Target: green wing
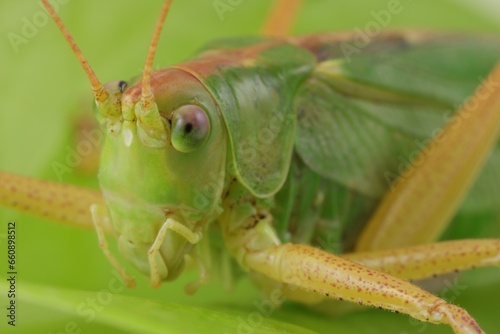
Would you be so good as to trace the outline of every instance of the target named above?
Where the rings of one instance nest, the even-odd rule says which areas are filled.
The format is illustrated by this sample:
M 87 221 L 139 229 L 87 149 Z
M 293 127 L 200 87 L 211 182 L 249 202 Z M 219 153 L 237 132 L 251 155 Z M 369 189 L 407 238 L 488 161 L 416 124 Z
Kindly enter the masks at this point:
M 296 99 L 296 108 L 298 115 L 296 150 L 307 166 L 321 175 L 372 198 L 379 198 L 388 190 L 396 177 L 415 155 L 474 90 L 500 57 L 500 39 L 488 38 L 474 38 L 439 35 L 433 36 L 390 35 L 383 35 L 364 48 L 358 48 L 354 55 L 351 47 L 356 45 L 348 40 L 327 44 L 325 38 L 308 47 L 322 60 L 311 77 L 301 88 Z M 498 158 L 492 158 L 490 162 L 498 165 Z M 342 57 L 347 51 L 351 50 L 348 57 Z M 489 165 L 488 170 L 496 170 Z

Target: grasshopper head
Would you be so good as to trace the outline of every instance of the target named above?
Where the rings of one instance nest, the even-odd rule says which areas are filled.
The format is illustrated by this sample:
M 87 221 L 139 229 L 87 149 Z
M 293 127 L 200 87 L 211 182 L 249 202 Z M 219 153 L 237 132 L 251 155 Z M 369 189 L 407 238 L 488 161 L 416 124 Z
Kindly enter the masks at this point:
M 168 219 L 184 226 L 194 234 L 200 233 L 206 225 L 220 210 L 220 199 L 224 184 L 225 170 L 226 140 L 220 115 L 212 98 L 200 82 L 191 75 L 176 69 L 166 69 L 152 73 L 151 89 L 154 95 L 154 113 L 159 121 L 158 126 L 150 115 L 146 115 L 146 121 L 142 109 L 142 88 L 140 82 L 123 91 L 124 82 L 110 83 L 110 96 L 120 100 L 122 112 L 121 117 L 101 117 L 101 124 L 107 129 L 101 155 L 99 181 L 115 228 L 119 234 L 119 246 L 122 253 L 144 273 L 149 274 L 148 252 L 163 225 Z M 174 279 L 182 269 L 185 254 L 191 251 L 192 245 L 185 237 L 171 229 L 166 229 L 165 241 L 161 244 L 158 260 L 162 280 Z
M 116 82 L 103 86 L 98 79 L 48 0 L 41 0 L 65 37 L 80 62 L 90 81 L 98 111 L 97 115 L 105 133 L 99 173 L 99 180 L 113 225 L 118 235 L 121 252 L 140 270 L 156 280 L 172 280 L 182 271 L 185 255 L 189 253 L 206 225 L 220 210 L 220 199 L 224 184 L 225 170 L 226 140 L 218 110 L 212 98 L 200 82 L 188 73 L 175 69 L 152 72 L 152 66 L 157 43 L 171 0 L 165 0 L 151 43 L 141 81 L 132 83 Z

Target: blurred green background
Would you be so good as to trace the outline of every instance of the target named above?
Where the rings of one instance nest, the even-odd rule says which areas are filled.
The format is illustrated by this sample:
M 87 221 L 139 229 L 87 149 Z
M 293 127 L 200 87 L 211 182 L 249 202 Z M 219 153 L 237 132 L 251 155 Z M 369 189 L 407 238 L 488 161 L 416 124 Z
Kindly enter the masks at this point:
M 452 333 L 447 327 L 418 323 L 405 316 L 377 310 L 368 310 L 332 319 L 289 303 L 254 327 L 246 327 L 261 295 L 247 280 L 239 282 L 232 294 L 226 293 L 217 280 L 190 297 L 183 294 L 183 286 L 197 276 L 195 272 L 189 273 L 175 283 L 165 284 L 158 290 L 151 289 L 146 278 L 128 267 L 138 280 L 137 289 L 121 291 L 93 308 L 89 303 L 92 299 L 110 297 L 105 293 L 113 279 L 111 268 L 98 247 L 95 233 L 57 225 L 0 207 L 1 240 L 4 245 L 7 220 L 17 220 L 18 290 L 17 328 L 7 328 L 5 317 L 2 312 L 0 331 L 23 333 L 71 333 L 75 328 L 87 333 L 153 332 L 158 333 L 238 333 L 300 333 Z M 27 21 L 33 22 L 33 16 L 43 16 L 39 1 L 1 0 L 0 5 L 0 73 L 2 82 L 0 92 L 0 169 L 45 179 L 58 180 L 51 166 L 54 161 L 64 162 L 66 146 L 71 144 L 75 123 L 84 102 L 91 99 L 86 79 L 73 55 L 52 22 L 40 24 L 16 50 L 11 43 L 12 33 L 21 37 Z M 105 82 L 118 79 L 127 79 L 140 73 L 153 29 L 162 1 L 62 0 L 60 14 L 101 80 Z M 155 63 L 156 69 L 185 60 L 205 43 L 219 37 L 257 34 L 271 5 L 265 0 L 220 1 L 208 0 L 184 0 L 174 2 L 161 39 Z M 409 1 L 400 1 L 404 11 L 391 18 L 389 28 L 411 27 L 500 34 L 500 12 L 480 1 Z M 337 1 L 331 0 L 305 0 L 293 32 L 299 34 L 362 28 L 373 19 L 370 12 L 387 8 L 388 0 Z M 497 315 L 500 304 L 500 273 L 493 269 L 483 269 L 461 275 L 454 302 L 468 309 L 488 333 L 498 332 L 500 322 Z M 63 181 L 96 187 L 95 177 L 82 175 L 76 171 L 64 175 Z M 226 4 L 232 8 L 220 16 L 215 8 L 217 2 Z M 6 300 L 5 284 L 1 283 L 2 310 Z M 90 322 L 89 309 L 100 309 Z M 0 265 L 0 272 L 7 272 L 6 265 Z

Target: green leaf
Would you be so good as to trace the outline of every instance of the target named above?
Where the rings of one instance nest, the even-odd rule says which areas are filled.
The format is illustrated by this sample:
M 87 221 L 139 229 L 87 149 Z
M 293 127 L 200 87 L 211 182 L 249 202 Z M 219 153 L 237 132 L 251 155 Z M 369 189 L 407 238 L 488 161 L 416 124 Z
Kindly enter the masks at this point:
M 35 307 L 51 314 L 53 328 L 79 328 L 87 330 L 91 324 L 94 331 L 98 329 L 136 333 L 205 333 L 209 334 L 232 333 L 236 330 L 255 330 L 259 333 L 282 333 L 311 334 L 315 332 L 305 328 L 267 317 L 259 313 L 252 317 L 246 312 L 236 310 L 221 306 L 214 306 L 209 308 L 127 296 L 112 293 L 112 289 L 105 289 L 87 292 L 54 288 L 26 283 L 18 285 L 21 306 L 17 307 L 21 314 L 26 305 Z M 24 317 L 19 313 L 18 327 L 24 330 L 37 328 L 40 322 L 46 322 L 47 319 L 27 322 L 20 320 Z M 8 290 L 7 284 L 1 282 L 0 287 L 4 292 Z M 53 313 L 60 313 L 60 317 L 54 317 Z

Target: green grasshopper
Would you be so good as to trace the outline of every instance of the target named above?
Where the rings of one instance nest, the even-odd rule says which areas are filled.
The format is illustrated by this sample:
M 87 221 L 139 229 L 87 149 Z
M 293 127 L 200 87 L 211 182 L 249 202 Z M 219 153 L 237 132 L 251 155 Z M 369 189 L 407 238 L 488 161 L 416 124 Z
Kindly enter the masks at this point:
M 428 320 L 402 306 L 395 306 L 385 299 L 390 291 L 380 290 L 388 281 L 377 281 L 380 298 L 360 295 L 368 289 L 361 282 L 346 291 L 339 291 L 321 285 L 319 280 L 307 284 L 310 274 L 308 266 L 315 266 L 323 275 L 329 261 L 338 261 L 334 267 L 344 267 L 349 276 L 363 270 L 362 280 L 375 275 L 377 280 L 388 277 L 340 259 L 306 246 L 286 246 L 285 242 L 316 243 L 319 236 L 325 236 L 325 229 L 344 229 L 346 234 L 359 235 L 350 224 L 361 217 L 353 217 L 340 225 L 331 218 L 336 214 L 326 203 L 356 196 L 352 201 L 360 216 L 371 214 L 385 191 L 389 194 L 380 207 L 389 207 L 409 191 L 407 185 L 421 183 L 410 169 L 397 180 L 392 179 L 391 168 L 377 166 L 378 182 L 366 183 L 349 162 L 342 164 L 338 157 L 322 156 L 324 149 L 317 150 L 318 143 L 326 145 L 337 138 L 329 137 L 327 143 L 316 131 L 322 124 L 316 122 L 312 111 L 323 110 L 325 105 L 335 105 L 340 111 L 346 108 L 346 97 L 362 100 L 351 108 L 364 108 L 369 102 L 374 109 L 382 102 L 434 115 L 461 101 L 473 91 L 473 86 L 460 87 L 450 96 L 437 94 L 422 101 L 420 86 L 396 95 L 392 89 L 373 88 L 370 84 L 360 84 L 357 79 L 365 73 L 352 71 L 348 78 L 330 46 L 349 41 L 348 37 L 326 36 L 291 39 L 287 42 L 239 41 L 237 48 L 230 42 L 212 45 L 205 52 L 208 62 L 187 67 L 177 66 L 163 75 L 172 76 L 167 82 L 181 82 L 189 88 L 153 94 L 160 89 L 159 71 L 152 73 L 152 95 L 146 94 L 149 85 L 138 80 L 134 82 L 110 84 L 107 94 L 96 81 L 93 86 L 100 109 L 100 121 L 109 133 L 103 150 L 100 180 L 107 204 L 91 193 L 89 199 L 78 198 L 80 193 L 75 193 L 75 203 L 85 210 L 64 220 L 94 221 L 103 246 L 103 232 L 109 228 L 108 210 L 114 225 L 135 217 L 137 222 L 150 221 L 152 231 L 142 230 L 145 225 L 131 224 L 140 230 L 123 232 L 119 244 L 125 256 L 150 277 L 152 286 L 158 286 L 160 281 L 174 279 L 183 269 L 185 253 L 197 257 L 194 246 L 203 242 L 209 224 L 217 221 L 229 252 L 243 268 L 263 275 L 259 279 L 265 290 L 274 287 L 275 281 L 284 280 L 283 292 L 291 299 L 307 301 L 336 297 L 408 313 L 422 320 Z M 390 224 L 376 217 L 358 240 L 357 247 L 341 240 L 343 249 L 374 250 L 415 245 L 434 240 L 442 231 L 449 215 L 448 209 L 437 212 L 438 217 L 427 221 L 428 226 L 401 238 L 394 227 L 377 228 L 378 224 Z M 405 279 L 418 279 L 434 274 L 480 265 L 482 254 L 446 266 L 442 263 L 421 271 L 410 266 L 403 270 L 400 263 L 383 270 Z M 397 50 L 415 43 L 428 46 L 426 34 L 380 35 L 376 42 Z M 467 46 L 472 49 L 484 47 L 485 56 L 475 74 L 486 76 L 497 58 L 499 48 L 482 41 L 472 47 L 473 39 Z M 498 241 L 443 244 L 442 254 L 457 249 L 473 249 L 484 246 L 487 251 L 498 253 Z M 230 89 L 218 78 L 209 77 L 213 70 L 210 61 L 222 61 L 231 69 L 224 73 L 224 80 L 233 84 Z M 380 267 L 380 260 L 390 257 L 386 253 L 354 254 L 348 258 L 361 263 L 375 257 L 371 266 Z M 283 269 L 295 269 L 284 277 L 274 264 L 266 261 L 277 254 L 292 262 Z M 255 98 L 246 97 L 238 82 L 252 79 L 259 72 L 251 87 Z M 393 283 L 438 303 L 437 299 L 406 283 L 389 280 Z M 430 256 L 428 247 L 399 250 L 398 255 L 405 256 L 420 254 Z M 479 331 L 472 319 L 451 324 L 457 332 L 467 332 L 462 326 Z M 240 115 L 252 117 L 259 111 L 259 119 L 231 119 L 241 114 L 227 114 L 223 111 L 237 109 L 242 106 L 249 107 Z M 408 155 L 416 147 L 403 144 L 390 154 Z M 132 281 L 118 262 L 106 251 L 108 256 L 131 286 Z M 434 311 L 449 310 L 462 316 L 462 310 L 440 304 Z M 416 138 L 430 128 L 413 123 Z M 173 205 L 158 205 L 160 196 L 167 196 Z M 351 152 L 348 143 L 341 155 L 348 161 Z M 133 180 L 141 174 L 141 184 L 127 184 L 124 180 Z M 340 175 L 333 174 L 332 162 L 341 167 Z M 397 236 L 389 238 L 376 230 L 390 231 Z M 146 160 L 155 168 L 144 174 Z M 284 204 L 291 199 L 296 200 L 296 209 Z M 133 158 L 126 164 L 121 159 L 132 152 Z M 393 297 L 405 303 L 408 293 Z M 115 101 L 121 99 L 124 105 L 119 113 Z M 203 161 L 203 177 L 195 161 Z M 172 188 L 169 184 L 182 182 L 182 188 Z M 384 56 L 380 59 L 393 65 L 395 61 Z M 395 184 L 392 192 L 386 183 L 388 179 Z M 415 164 L 421 172 L 436 165 L 421 167 Z M 294 130 L 303 141 L 294 141 Z M 347 42 L 343 52 L 353 49 Z M 169 94 L 180 100 L 169 101 Z M 392 171 L 401 172 L 397 163 Z M 421 216 L 410 214 L 417 222 Z M 367 69 L 362 60 L 357 65 Z M 303 294 L 303 289 L 317 291 Z M 297 154 L 291 155 L 294 143 Z M 491 120 L 492 134 L 496 123 Z M 267 79 L 271 81 L 271 86 L 264 85 Z M 380 208 L 375 217 L 383 215 Z M 195 137 L 185 139 L 190 132 Z M 402 207 L 411 210 L 406 202 Z M 134 107 L 142 94 L 143 99 Z

